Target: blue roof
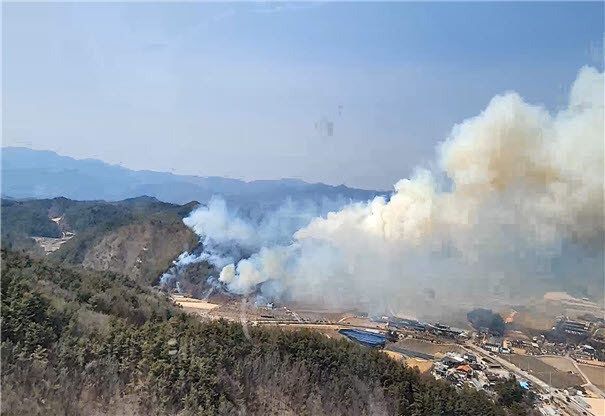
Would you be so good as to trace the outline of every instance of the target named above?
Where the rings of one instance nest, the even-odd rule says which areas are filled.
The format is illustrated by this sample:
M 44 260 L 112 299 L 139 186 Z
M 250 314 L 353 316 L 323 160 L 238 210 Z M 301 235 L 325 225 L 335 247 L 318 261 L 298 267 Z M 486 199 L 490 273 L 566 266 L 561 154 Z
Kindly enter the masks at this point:
M 339 332 L 349 338 L 366 345 L 374 347 L 379 346 L 384 346 L 386 342 L 386 337 L 380 334 L 357 329 L 341 329 Z
M 527 390 L 529 390 L 529 386 L 527 382 L 525 381 L 519 381 L 519 385 L 523 388 Z

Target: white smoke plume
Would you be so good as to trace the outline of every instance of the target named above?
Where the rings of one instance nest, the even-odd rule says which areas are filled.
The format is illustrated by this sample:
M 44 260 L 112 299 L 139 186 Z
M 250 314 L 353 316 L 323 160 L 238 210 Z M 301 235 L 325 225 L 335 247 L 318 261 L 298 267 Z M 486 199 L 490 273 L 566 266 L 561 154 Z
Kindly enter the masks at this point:
M 367 203 L 355 203 L 315 219 L 295 233 L 292 241 L 285 244 L 264 244 L 268 239 L 236 221 L 224 220 L 220 232 L 257 249 L 250 257 L 224 266 L 219 279 L 234 293 L 247 294 L 257 290 L 272 295 L 299 301 L 312 300 L 332 305 L 347 306 L 381 302 L 397 307 L 427 300 L 414 295 L 425 289 L 439 289 L 438 302 L 458 295 L 475 299 L 489 293 L 504 293 L 512 297 L 522 294 L 523 288 L 536 282 L 575 278 L 563 264 L 568 260 L 576 265 L 575 272 L 592 274 L 593 281 L 603 277 L 604 191 L 604 75 L 591 67 L 583 67 L 573 85 L 567 109 L 552 115 L 542 107 L 528 104 L 515 92 L 494 97 L 482 113 L 455 126 L 446 140 L 437 148 L 438 171 L 420 170 L 410 179 L 399 180 L 390 198 L 378 197 Z M 210 236 L 214 231 L 200 230 Z
M 220 270 L 225 266 L 250 256 L 266 246 L 288 245 L 292 242 L 294 233 L 315 218 L 341 208 L 351 203 L 350 199 L 342 197 L 330 198 L 323 198 L 319 200 L 297 200 L 287 199 L 277 207 L 247 207 L 229 210 L 225 201 L 219 195 L 212 198 L 207 206 L 200 206 L 184 219 L 184 223 L 200 236 L 201 249 L 183 253 L 174 261 L 173 267 L 161 276 L 160 282 L 164 285 L 173 286 L 182 270 L 191 264 L 205 261 Z

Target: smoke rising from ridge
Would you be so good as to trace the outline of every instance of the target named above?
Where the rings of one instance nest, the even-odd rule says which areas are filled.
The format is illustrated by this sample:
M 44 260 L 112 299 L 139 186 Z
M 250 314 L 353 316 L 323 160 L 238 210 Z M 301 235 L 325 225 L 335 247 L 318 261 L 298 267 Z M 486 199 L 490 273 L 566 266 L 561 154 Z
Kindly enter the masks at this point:
M 381 303 L 396 308 L 427 301 L 416 293 L 437 287 L 442 295 L 434 301 L 453 300 L 458 294 L 477 299 L 487 293 L 504 293 L 514 297 L 530 282 L 557 279 L 566 267 L 553 268 L 556 264 L 575 263 L 577 273 L 602 274 L 604 219 L 603 193 L 604 137 L 603 74 L 590 67 L 583 67 L 573 85 L 567 108 L 553 116 L 542 107 L 528 104 L 515 92 L 495 96 L 482 113 L 455 126 L 446 140 L 437 149 L 438 170 L 434 171 L 419 169 L 411 179 L 399 180 L 390 198 L 378 197 L 366 203 L 354 203 L 314 219 L 294 233 L 292 241 L 258 239 L 256 230 L 249 230 L 235 219 L 219 231 L 245 242 L 253 253 L 249 257 L 224 265 L 219 278 L 232 292 L 246 294 L 259 290 L 267 295 L 302 301 L 310 299 L 332 305 L 347 306 Z M 202 227 L 195 231 L 210 238 L 216 230 Z M 185 222 L 196 230 L 195 213 Z M 561 278 L 573 279 L 571 274 Z
M 288 198 L 280 206 L 248 206 L 229 209 L 224 199 L 216 195 L 206 206 L 200 206 L 184 219 L 184 223 L 200 236 L 201 247 L 191 252 L 182 253 L 175 261 L 173 266 L 161 278 L 161 284 L 171 286 L 178 280 L 179 273 L 191 264 L 205 261 L 219 270 L 231 263 L 235 263 L 254 254 L 266 246 L 289 245 L 293 240 L 293 234 L 310 223 L 316 217 L 326 215 L 328 212 L 338 210 L 352 202 L 350 198 L 340 197 L 329 198 L 325 197 L 318 200 L 296 200 Z

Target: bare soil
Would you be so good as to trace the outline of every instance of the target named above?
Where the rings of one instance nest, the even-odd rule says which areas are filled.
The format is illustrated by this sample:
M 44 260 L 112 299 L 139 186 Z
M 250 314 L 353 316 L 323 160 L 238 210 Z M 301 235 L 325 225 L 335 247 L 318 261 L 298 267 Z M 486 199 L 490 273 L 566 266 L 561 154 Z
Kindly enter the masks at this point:
M 416 367 L 422 373 L 424 373 L 430 371 L 433 366 L 433 362 L 429 360 L 425 360 L 416 358 L 409 358 L 405 360 L 405 362 L 408 367 L 412 368 Z
M 589 379 L 591 383 L 601 390 L 605 390 L 605 367 L 601 367 L 582 364 L 577 364 L 582 371 Z
M 542 361 L 538 358 L 533 356 L 525 356 L 512 354 L 501 356 L 523 370 L 527 371 L 541 380 L 556 388 L 567 388 L 584 384 L 583 378 L 576 374 L 571 374 L 567 372 L 558 370 L 558 369 Z
M 435 355 L 437 353 L 456 352 L 463 353 L 466 351 L 461 347 L 454 344 L 445 344 L 433 343 L 423 340 L 410 338 L 406 338 L 397 342 L 392 345 L 396 347 L 400 347 L 404 349 L 422 353 L 431 355 Z
M 539 360 L 555 368 L 560 371 L 567 372 L 571 372 L 577 374 L 577 370 L 574 365 L 570 358 L 553 356 L 546 357 L 539 357 Z

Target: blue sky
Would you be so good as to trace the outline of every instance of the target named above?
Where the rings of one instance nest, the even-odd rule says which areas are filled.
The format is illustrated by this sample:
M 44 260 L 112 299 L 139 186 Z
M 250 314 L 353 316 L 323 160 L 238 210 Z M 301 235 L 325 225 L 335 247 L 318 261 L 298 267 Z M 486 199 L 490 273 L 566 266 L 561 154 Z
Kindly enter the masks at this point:
M 415 166 L 431 163 L 436 143 L 445 139 L 454 124 L 480 112 L 495 94 L 516 89 L 528 101 L 556 111 L 565 104 L 569 87 L 580 67 L 589 64 L 602 70 L 604 3 L 371 3 L 209 3 L 3 4 L 3 144 L 53 150 L 74 157 L 94 157 L 131 168 L 253 179 L 296 177 L 309 181 L 388 190 L 398 179 L 408 176 Z M 331 137 L 317 122 L 328 119 L 335 126 Z

